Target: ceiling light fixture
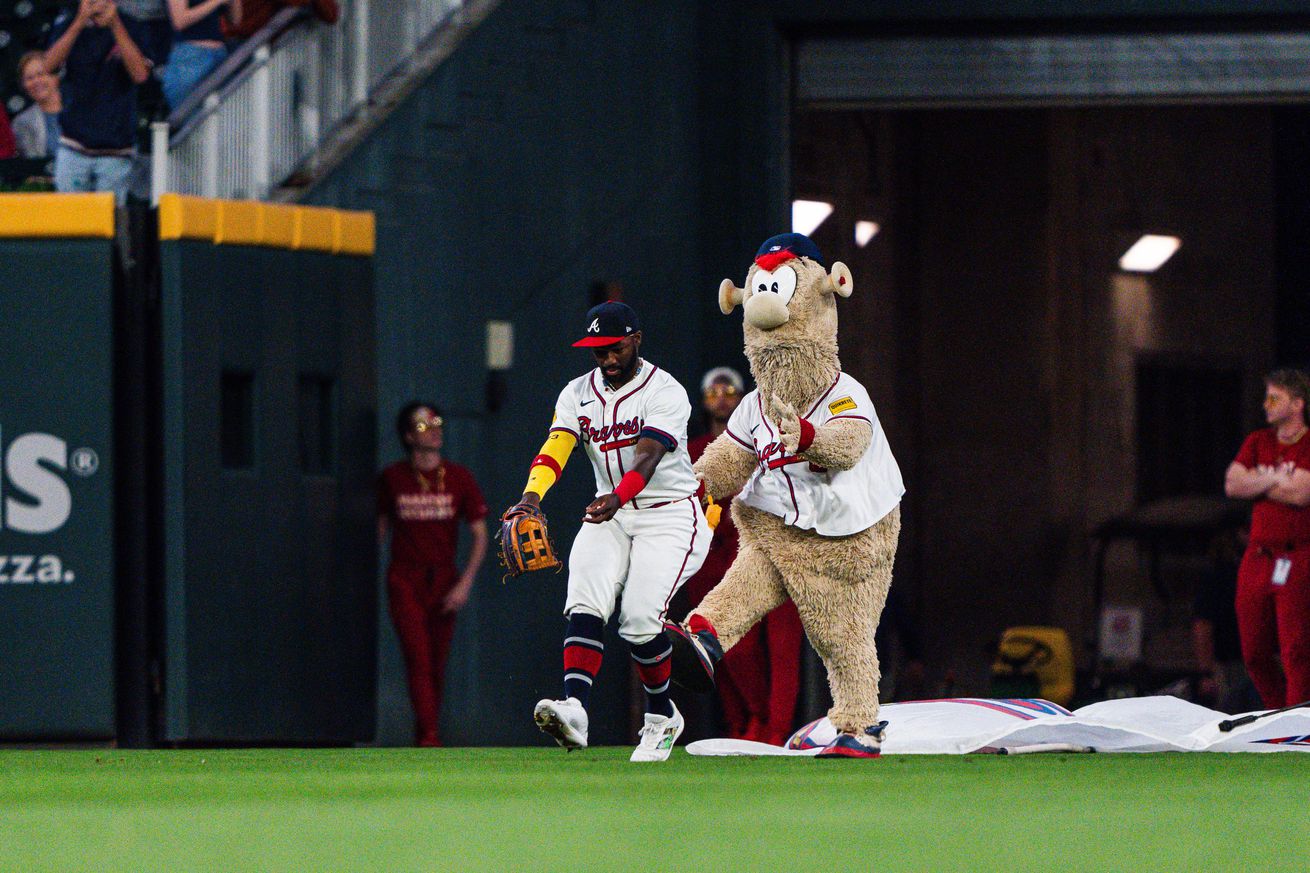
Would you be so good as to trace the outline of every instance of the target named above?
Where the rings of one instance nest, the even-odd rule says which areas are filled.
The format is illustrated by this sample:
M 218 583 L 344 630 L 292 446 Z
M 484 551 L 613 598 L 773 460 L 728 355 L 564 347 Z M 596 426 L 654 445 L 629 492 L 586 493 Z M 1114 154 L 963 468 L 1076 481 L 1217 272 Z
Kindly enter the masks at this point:
M 1119 268 L 1126 272 L 1151 273 L 1157 270 L 1172 257 L 1181 245 L 1181 240 L 1174 236 L 1147 234 L 1138 239 L 1124 254 L 1119 260 Z
M 833 204 L 829 202 L 797 199 L 792 202 L 792 231 L 809 236 L 831 215 L 834 210 Z

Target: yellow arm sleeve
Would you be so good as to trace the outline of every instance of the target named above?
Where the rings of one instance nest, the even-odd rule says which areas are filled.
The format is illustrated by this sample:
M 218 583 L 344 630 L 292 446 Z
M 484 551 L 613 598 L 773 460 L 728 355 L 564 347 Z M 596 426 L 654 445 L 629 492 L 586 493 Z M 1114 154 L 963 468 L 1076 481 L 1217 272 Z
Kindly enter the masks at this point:
M 527 483 L 524 492 L 533 492 L 543 498 L 549 489 L 557 481 L 577 441 L 577 436 L 566 430 L 558 429 L 551 432 L 532 463 Z

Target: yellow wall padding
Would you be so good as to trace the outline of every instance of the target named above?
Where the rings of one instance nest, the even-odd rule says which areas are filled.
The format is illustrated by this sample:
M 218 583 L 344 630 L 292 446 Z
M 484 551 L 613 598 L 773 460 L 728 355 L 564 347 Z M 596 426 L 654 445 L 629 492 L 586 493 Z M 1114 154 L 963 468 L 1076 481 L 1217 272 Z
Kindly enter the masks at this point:
M 249 245 L 355 255 L 373 255 L 375 248 L 375 219 L 371 212 L 265 203 L 253 201 L 214 200 L 166 193 L 161 199 L 159 210 L 160 238 L 164 240 L 181 239 L 209 240 L 217 244 Z
M 334 210 L 336 221 L 336 233 L 334 237 L 334 253 L 360 255 L 372 255 L 375 247 L 375 219 L 372 212 L 353 212 Z
M 114 195 L 108 192 L 82 194 L 14 193 L 0 194 L 0 238 L 112 238 L 114 234 Z
M 217 244 L 256 245 L 263 244 L 261 229 L 261 204 L 254 201 L 228 201 L 218 201 L 218 229 L 213 241 Z
M 218 201 L 174 194 L 166 194 L 161 197 L 159 208 L 159 231 L 161 240 L 186 239 L 214 240 L 218 230 Z
M 334 223 L 331 210 L 301 207 L 297 209 L 293 248 L 305 250 L 333 251 Z

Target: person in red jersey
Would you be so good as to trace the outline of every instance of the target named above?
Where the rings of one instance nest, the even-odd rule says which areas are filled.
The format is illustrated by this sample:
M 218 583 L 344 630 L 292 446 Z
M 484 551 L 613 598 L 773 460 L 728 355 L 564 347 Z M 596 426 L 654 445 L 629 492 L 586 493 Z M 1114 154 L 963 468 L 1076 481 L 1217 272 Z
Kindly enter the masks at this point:
M 377 509 L 379 542 L 391 542 L 387 582 L 390 611 L 406 663 L 409 691 L 416 722 L 416 743 L 420 746 L 441 746 L 438 729 L 443 692 L 445 667 L 458 612 L 466 603 L 487 549 L 486 506 L 481 492 L 469 469 L 442 458 L 443 421 L 435 405 L 417 401 L 406 404 L 397 415 L 396 430 L 408 457 L 383 469 L 378 480 Z M 461 522 L 467 525 L 472 536 L 472 546 L 462 573 L 455 564 Z
M 1265 706 L 1271 709 L 1310 700 L 1310 441 L 1305 410 L 1310 395 L 1310 376 L 1299 370 L 1279 369 L 1265 376 L 1264 410 L 1268 426 L 1249 435 L 1226 473 L 1225 490 L 1229 497 L 1254 500 L 1249 541 L 1239 569 L 1235 604 L 1243 659 Z
M 782 746 L 791 734 L 799 688 L 799 664 L 803 631 L 795 604 L 789 600 L 776 608 L 729 651 L 715 669 L 725 732 L 729 736 Z M 706 373 L 702 380 L 702 403 L 710 429 L 687 445 L 692 461 L 697 461 L 711 441 L 724 432 L 728 421 L 745 392 L 742 375 L 730 367 L 717 367 Z M 728 497 L 712 539 L 709 553 L 700 571 L 686 583 L 688 608 L 693 608 L 722 579 L 738 553 L 738 532 L 726 507 L 732 500 Z

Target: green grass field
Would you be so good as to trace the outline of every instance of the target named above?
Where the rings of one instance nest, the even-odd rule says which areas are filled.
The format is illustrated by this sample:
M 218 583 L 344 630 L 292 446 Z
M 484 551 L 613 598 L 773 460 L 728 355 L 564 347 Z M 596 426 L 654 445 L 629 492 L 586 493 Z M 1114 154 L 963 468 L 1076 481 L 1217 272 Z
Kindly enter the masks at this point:
M 0 751 L 0 870 L 615 870 L 1254 870 L 1303 869 L 1310 850 L 1310 754 L 1213 754 L 885 757 L 878 761 L 819 762 L 807 759 L 692 758 L 679 748 L 667 764 L 630 765 L 626 748 L 599 748 L 569 754 L 545 747 L 532 749 L 360 750 Z

